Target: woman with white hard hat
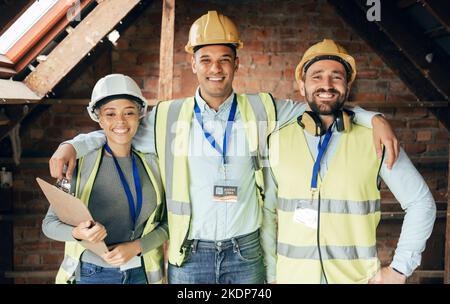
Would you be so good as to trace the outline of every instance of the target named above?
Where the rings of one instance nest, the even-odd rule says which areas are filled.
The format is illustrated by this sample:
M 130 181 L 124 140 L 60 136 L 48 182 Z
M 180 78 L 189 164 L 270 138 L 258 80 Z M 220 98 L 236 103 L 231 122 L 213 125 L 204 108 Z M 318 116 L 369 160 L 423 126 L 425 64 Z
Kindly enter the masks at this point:
M 104 77 L 97 82 L 92 92 L 91 101 L 87 107 L 90 117 L 100 125 L 106 135 L 107 141 L 103 147 L 78 160 L 75 173 L 71 182 L 70 192 L 83 201 L 96 221 L 81 222 L 78 226 L 74 227 L 61 222 L 51 207 L 43 221 L 43 231 L 46 236 L 52 239 L 65 242 L 65 256 L 56 278 L 56 283 L 99 284 L 130 284 L 163 283 L 163 243 L 168 237 L 164 198 L 158 167 L 157 160 L 153 155 L 140 153 L 134 150 L 131 143 L 140 123 L 140 119 L 146 114 L 147 102 L 138 86 L 130 77 L 120 74 L 112 74 Z M 93 242 L 105 241 L 110 251 L 100 256 L 82 246 L 82 241 Z

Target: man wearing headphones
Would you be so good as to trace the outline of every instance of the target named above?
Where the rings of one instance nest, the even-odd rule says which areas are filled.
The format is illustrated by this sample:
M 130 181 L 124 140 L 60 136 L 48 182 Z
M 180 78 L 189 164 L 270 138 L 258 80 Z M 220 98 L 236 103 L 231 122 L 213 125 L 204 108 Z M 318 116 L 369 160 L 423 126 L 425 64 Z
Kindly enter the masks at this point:
M 296 70 L 296 76 L 301 92 L 308 104 L 308 110 L 294 121 L 272 133 L 269 138 L 269 167 L 266 176 L 266 198 L 263 210 L 262 243 L 267 265 L 267 278 L 268 282 L 288 283 L 404 283 L 420 263 L 421 255 L 434 224 L 436 209 L 430 190 L 403 150 L 391 171 L 386 169 L 386 159 L 377 159 L 370 129 L 351 123 L 353 113 L 342 109 L 356 76 L 356 61 L 340 46 L 331 40 L 325 39 L 307 49 Z M 379 177 L 385 182 L 406 212 L 398 245 L 392 262 L 389 267 L 380 268 L 376 247 L 376 229 L 380 219 L 380 206 Z

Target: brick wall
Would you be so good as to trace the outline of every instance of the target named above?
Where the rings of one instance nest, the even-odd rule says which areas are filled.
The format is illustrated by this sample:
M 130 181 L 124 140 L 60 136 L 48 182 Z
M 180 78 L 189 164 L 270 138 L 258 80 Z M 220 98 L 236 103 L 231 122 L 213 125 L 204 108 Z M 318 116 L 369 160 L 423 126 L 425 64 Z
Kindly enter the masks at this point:
M 348 27 L 325 1 L 240 1 L 235 6 L 222 1 L 177 1 L 175 24 L 176 22 L 173 90 L 174 98 L 193 95 L 196 85 L 196 79 L 190 68 L 189 57 L 184 51 L 189 28 L 193 21 L 208 10 L 218 10 L 231 17 L 238 24 L 245 47 L 239 52 L 240 64 L 234 87 L 237 92 L 271 91 L 276 98 L 301 99 L 294 78 L 294 70 L 304 51 L 308 46 L 326 37 L 334 38 L 344 45 L 356 58 L 358 69 L 358 76 L 351 95 L 351 100 L 386 102 L 417 99 L 404 84 L 362 40 Z M 39 176 L 49 179 L 46 161 L 60 142 L 82 132 L 88 132 L 97 128 L 89 118 L 84 106 L 62 105 L 40 107 L 22 126 L 21 134 L 24 156 L 29 159 L 15 169 L 14 206 L 17 217 L 14 222 L 14 237 L 15 247 L 14 270 L 26 272 L 16 278 L 17 283 L 50 282 L 61 259 L 62 244 L 45 239 L 40 230 L 40 224 L 47 207 L 46 202 L 38 190 L 34 177 Z M 403 146 L 427 181 L 437 201 L 446 202 L 448 163 L 448 132 L 427 109 L 384 108 L 372 109 L 385 113 L 395 128 Z M 156 99 L 159 69 L 159 48 L 161 13 L 161 1 L 155 1 L 121 36 L 117 47 L 110 53 L 111 71 L 128 74 L 135 79 L 144 91 L 146 97 L 152 100 Z M 59 88 L 64 98 L 87 97 L 97 78 L 104 76 L 89 65 L 79 74 L 68 77 L 74 81 L 65 88 Z M 378 246 L 382 263 L 387 264 L 391 260 L 401 226 L 401 219 L 384 219 L 380 228 Z M 443 220 L 439 219 L 424 255 L 423 268 L 429 270 L 443 270 Z M 382 210 L 394 213 L 400 210 L 390 191 L 384 190 Z M 103 60 L 101 55 L 93 65 Z

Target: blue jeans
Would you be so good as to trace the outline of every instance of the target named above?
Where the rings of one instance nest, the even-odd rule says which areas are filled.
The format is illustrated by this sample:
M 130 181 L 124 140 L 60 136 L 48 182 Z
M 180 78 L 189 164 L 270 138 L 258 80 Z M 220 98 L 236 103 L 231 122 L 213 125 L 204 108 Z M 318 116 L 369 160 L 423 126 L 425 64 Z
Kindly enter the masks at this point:
M 262 251 L 259 238 L 259 231 L 257 231 L 246 235 L 222 241 L 213 241 L 189 240 L 187 244 L 185 262 L 179 267 L 169 263 L 168 268 L 168 280 L 169 284 L 263 284 L 265 280 L 265 268 L 264 268 Z
M 135 268 L 122 271 L 118 268 L 106 268 L 90 263 L 85 262 L 81 262 L 80 273 L 80 279 L 75 283 L 80 284 L 147 284 L 147 280 L 144 268 L 142 267 Z

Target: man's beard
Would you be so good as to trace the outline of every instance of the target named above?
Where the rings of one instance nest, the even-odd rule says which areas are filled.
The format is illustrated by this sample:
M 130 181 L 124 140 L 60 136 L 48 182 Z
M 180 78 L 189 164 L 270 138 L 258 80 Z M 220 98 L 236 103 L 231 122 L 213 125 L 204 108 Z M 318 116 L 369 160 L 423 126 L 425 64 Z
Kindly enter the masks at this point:
M 312 111 L 320 115 L 333 115 L 342 108 L 346 100 L 347 90 L 345 91 L 343 95 L 340 92 L 333 88 L 327 90 L 320 88 L 311 94 L 306 93 L 306 99 Z M 324 102 L 319 105 L 315 99 L 318 97 L 314 96 L 319 93 L 330 93 L 338 95 L 336 101 L 328 103 L 329 102 Z M 321 109 L 320 105 L 326 105 L 329 107 L 326 109 Z

